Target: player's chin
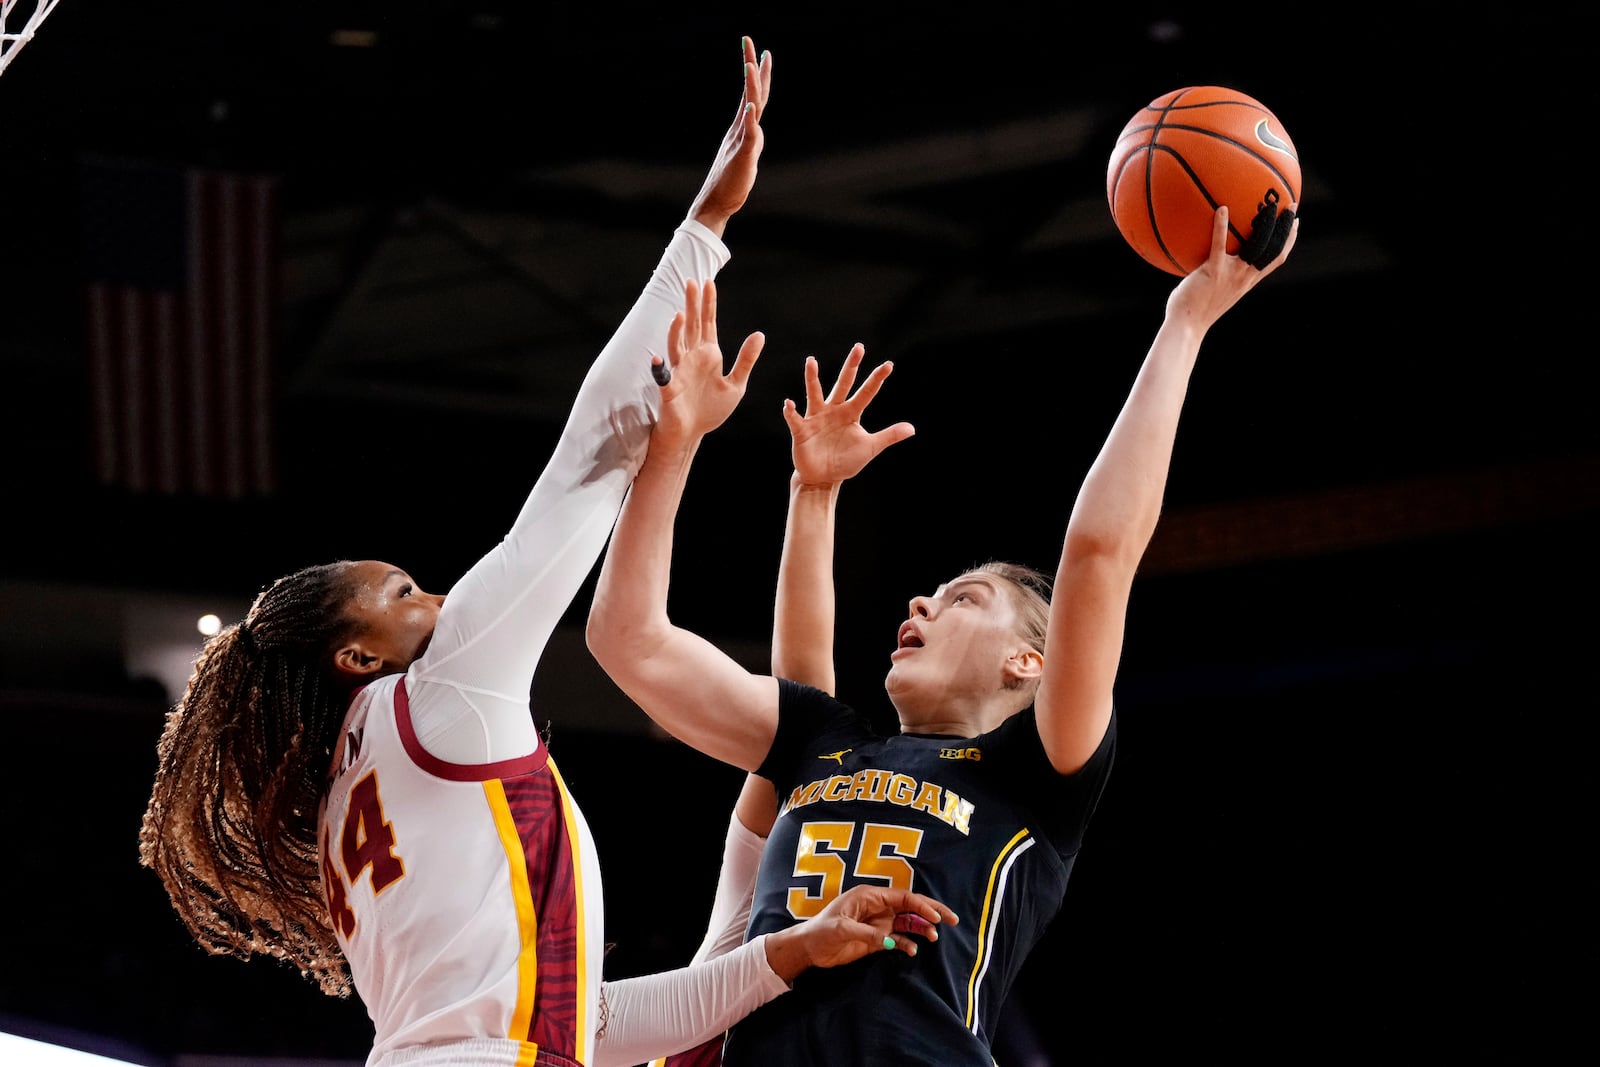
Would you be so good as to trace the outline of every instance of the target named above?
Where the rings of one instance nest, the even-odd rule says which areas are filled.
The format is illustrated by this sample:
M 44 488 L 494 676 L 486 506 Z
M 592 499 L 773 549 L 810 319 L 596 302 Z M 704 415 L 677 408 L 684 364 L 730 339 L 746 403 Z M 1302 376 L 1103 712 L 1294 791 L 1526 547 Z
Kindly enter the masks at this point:
M 916 696 L 924 687 L 919 680 L 913 656 L 908 656 L 892 663 L 884 679 L 885 692 L 900 714 L 903 724 L 910 710 L 917 703 Z

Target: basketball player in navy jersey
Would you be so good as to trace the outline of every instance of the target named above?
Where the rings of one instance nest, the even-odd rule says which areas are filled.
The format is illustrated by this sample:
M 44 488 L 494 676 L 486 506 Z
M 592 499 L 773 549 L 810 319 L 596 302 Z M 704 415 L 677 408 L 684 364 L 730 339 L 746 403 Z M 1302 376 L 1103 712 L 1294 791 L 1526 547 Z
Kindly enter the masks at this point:
M 882 954 L 797 979 L 793 990 L 733 1025 L 722 1053 L 728 1067 L 892 1063 L 992 1067 L 991 1043 L 1005 996 L 1056 912 L 1111 769 L 1117 737 L 1113 693 L 1133 576 L 1157 524 L 1181 406 L 1203 339 L 1216 320 L 1287 259 L 1299 227 L 1290 204 L 1273 218 L 1272 254 L 1249 261 L 1226 254 L 1227 209 L 1216 212 L 1208 261 L 1178 282 L 1123 408 L 1079 490 L 1053 580 L 1013 563 L 981 565 L 910 601 L 884 685 L 901 721 L 898 734 L 880 736 L 867 718 L 812 684 L 750 672 L 705 640 L 675 625 L 667 613 L 673 522 L 695 449 L 736 405 L 765 338 L 753 333 L 726 374 L 715 330 L 715 284 L 690 288 L 668 340 L 674 374 L 652 442 L 608 548 L 587 629 L 590 648 L 621 689 L 667 731 L 706 753 L 775 783 L 779 814 L 761 859 L 749 932 L 753 936 L 799 923 L 849 887 L 873 884 L 922 891 L 952 907 L 962 922 L 944 929 L 935 949 L 912 956 Z M 784 565 L 808 573 L 819 618 L 832 618 L 831 557 L 836 485 L 799 486 L 792 496 Z M 908 515 L 907 536 L 935 536 L 936 519 Z
M 892 370 L 892 364 L 882 364 L 852 393 L 865 351 L 859 344 L 849 354 L 829 396 L 823 397 L 816 360 L 809 357 L 805 365 L 807 405 L 803 416 L 789 400 L 784 411 L 792 436 L 791 508 L 775 603 L 771 656 L 773 675 L 834 692 L 833 605 L 830 552 L 803 551 L 807 548 L 831 548 L 832 509 L 839 487 L 891 444 L 912 437 L 915 428 L 904 422 L 870 433 L 862 425 L 861 416 Z M 778 812 L 772 782 L 748 773 L 729 820 L 712 919 L 693 960 L 698 963 L 729 952 L 742 941 L 748 922 L 762 851 Z M 721 1062 L 725 1033 L 691 1050 L 653 1061 L 650 1067 L 717 1067 Z M 899 931 L 938 940 L 938 931 L 909 914 L 900 917 Z M 823 527 L 814 533 L 803 528 L 814 521 Z M 734 919 L 745 916 L 734 933 Z

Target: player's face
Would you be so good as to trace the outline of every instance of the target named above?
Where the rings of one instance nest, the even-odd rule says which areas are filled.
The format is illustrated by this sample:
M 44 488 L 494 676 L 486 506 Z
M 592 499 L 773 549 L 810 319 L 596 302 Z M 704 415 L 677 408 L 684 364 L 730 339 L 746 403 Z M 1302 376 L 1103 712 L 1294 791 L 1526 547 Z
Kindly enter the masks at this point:
M 1005 663 L 1023 643 L 1018 636 L 1015 607 L 1000 581 L 983 574 L 969 574 L 941 587 L 931 596 L 919 596 L 910 601 L 908 619 L 901 625 L 886 682 L 887 692 L 905 720 L 909 714 L 917 720 L 978 707 L 1006 685 Z
M 445 597 L 423 592 L 406 572 L 381 561 L 368 560 L 354 563 L 357 593 L 347 612 L 360 628 L 357 639 L 368 653 L 382 660 L 381 674 L 403 671 L 425 650 L 433 634 Z

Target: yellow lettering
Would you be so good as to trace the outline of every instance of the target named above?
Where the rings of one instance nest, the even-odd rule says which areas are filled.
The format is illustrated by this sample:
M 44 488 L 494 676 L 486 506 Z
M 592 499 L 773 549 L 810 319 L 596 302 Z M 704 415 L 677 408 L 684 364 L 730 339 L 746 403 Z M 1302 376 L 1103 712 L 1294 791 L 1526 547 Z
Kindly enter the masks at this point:
M 821 798 L 829 801 L 842 801 L 846 799 L 852 779 L 850 776 L 836 775 L 829 778 L 824 785 Z
M 946 791 L 944 806 L 939 816 L 942 820 L 958 829 L 963 834 L 969 833 L 970 827 L 970 818 L 975 806 L 971 802 L 963 799 L 953 792 Z
M 818 800 L 823 783 L 818 781 L 796 787 L 792 792 L 784 810 L 801 807 L 814 803 Z
M 877 769 L 865 769 L 850 775 L 836 775 L 797 787 L 791 793 L 781 812 L 786 812 L 825 800 L 833 802 L 864 801 L 893 804 L 923 811 L 952 826 L 964 834 L 968 834 L 975 807 L 973 803 L 931 782 L 921 782 L 910 776 Z
M 853 779 L 847 800 L 871 799 L 870 793 L 874 772 L 869 769 L 857 772 Z
M 915 779 L 902 774 L 893 774 L 888 787 L 888 798 L 891 803 L 902 806 L 910 805 L 917 786 Z

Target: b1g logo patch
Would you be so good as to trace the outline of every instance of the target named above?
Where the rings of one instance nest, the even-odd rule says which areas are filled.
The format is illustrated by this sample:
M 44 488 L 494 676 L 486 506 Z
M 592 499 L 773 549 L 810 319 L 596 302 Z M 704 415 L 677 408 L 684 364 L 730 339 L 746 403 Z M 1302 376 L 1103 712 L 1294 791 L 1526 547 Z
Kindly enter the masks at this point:
M 974 747 L 965 748 L 941 748 L 939 758 L 947 760 L 963 760 L 980 761 L 982 757 L 981 749 Z

